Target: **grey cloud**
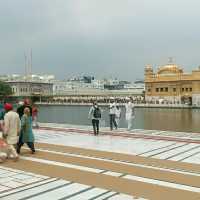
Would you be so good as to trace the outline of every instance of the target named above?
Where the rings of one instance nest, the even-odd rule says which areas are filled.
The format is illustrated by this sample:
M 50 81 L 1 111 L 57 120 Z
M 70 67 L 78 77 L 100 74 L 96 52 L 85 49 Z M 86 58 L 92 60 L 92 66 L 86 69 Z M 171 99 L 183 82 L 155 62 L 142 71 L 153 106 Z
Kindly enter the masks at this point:
M 61 78 L 74 74 L 93 74 L 99 77 L 109 76 L 118 77 L 122 79 L 134 80 L 137 78 L 143 78 L 143 69 L 145 64 L 150 63 L 156 65 L 166 64 L 168 56 L 174 56 L 178 64 L 182 65 L 185 69 L 189 71 L 200 64 L 198 52 L 200 51 L 199 40 L 200 27 L 198 25 L 198 20 L 200 16 L 198 10 L 200 3 L 194 0 L 189 1 L 185 0 L 170 0 L 166 1 L 152 0 L 87 0 L 21 0 L 17 1 L 9 0 L 0 0 L 0 10 L 1 14 L 0 23 L 1 28 L 0 33 L 0 73 L 23 73 L 24 69 L 24 52 L 31 48 L 33 49 L 33 69 L 34 73 L 52 73 Z

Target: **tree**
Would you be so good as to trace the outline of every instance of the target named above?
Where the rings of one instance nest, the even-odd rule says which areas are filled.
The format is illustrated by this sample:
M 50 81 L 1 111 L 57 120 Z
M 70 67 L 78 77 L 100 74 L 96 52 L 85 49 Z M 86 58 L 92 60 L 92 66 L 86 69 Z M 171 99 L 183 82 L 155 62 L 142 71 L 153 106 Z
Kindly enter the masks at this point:
M 6 83 L 2 81 L 0 81 L 0 96 L 7 96 L 12 94 L 12 88 Z

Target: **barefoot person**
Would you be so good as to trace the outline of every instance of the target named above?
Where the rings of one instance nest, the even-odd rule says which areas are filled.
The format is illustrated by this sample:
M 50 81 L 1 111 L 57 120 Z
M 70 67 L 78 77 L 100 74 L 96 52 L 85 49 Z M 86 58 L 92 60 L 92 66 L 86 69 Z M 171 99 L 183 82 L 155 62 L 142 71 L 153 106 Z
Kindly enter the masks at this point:
M 39 128 L 38 121 L 37 123 L 38 113 L 38 109 L 35 104 L 32 106 L 32 114 L 33 126 L 37 128 Z
M 110 125 L 110 129 L 112 132 L 113 128 L 113 124 L 115 127 L 116 130 L 117 128 L 117 124 L 115 119 L 116 107 L 115 99 L 112 97 L 110 99 L 109 109 L 109 113 Z
M 135 117 L 135 112 L 134 107 L 133 100 L 130 96 L 129 98 L 126 98 L 126 102 L 127 101 L 125 105 L 126 115 L 126 120 L 128 125 L 128 129 L 126 130 L 130 130 L 134 127 L 132 127 L 133 125 L 133 121 Z
M 19 154 L 20 152 L 20 150 L 24 143 L 26 143 L 29 148 L 31 149 L 32 153 L 35 153 L 34 142 L 34 137 L 32 129 L 32 116 L 30 114 L 30 109 L 29 107 L 25 107 L 24 110 L 24 114 L 21 119 L 21 131 L 20 140 L 18 144 L 17 151 Z
M 95 101 L 94 100 L 92 107 L 90 109 L 88 116 L 89 119 L 92 119 L 92 123 L 93 127 L 94 135 L 98 135 L 99 133 L 99 121 L 101 118 L 101 111 L 99 107 L 98 106 L 97 102 Z
M 115 116 L 115 120 L 117 124 L 117 127 L 119 127 L 119 123 L 121 118 L 121 110 L 118 104 L 116 107 Z
M 16 160 L 18 160 L 18 155 L 16 151 L 14 146 L 16 145 L 19 139 L 20 125 L 20 121 L 19 116 L 15 111 L 14 113 L 13 108 L 11 104 L 7 103 L 4 106 L 6 113 L 4 117 L 4 124 L 3 133 L 6 143 L 7 143 L 8 157 L 12 158 Z

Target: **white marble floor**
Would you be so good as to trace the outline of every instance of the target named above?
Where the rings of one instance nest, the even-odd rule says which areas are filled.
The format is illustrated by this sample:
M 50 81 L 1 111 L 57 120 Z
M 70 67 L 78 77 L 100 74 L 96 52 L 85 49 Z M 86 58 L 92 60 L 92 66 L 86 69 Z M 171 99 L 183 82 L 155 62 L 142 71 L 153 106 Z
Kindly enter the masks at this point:
M 53 144 L 90 149 L 119 153 L 123 153 L 142 156 L 148 158 L 153 158 L 200 164 L 200 143 L 190 142 L 189 143 L 176 140 L 166 140 L 150 138 L 146 139 L 142 137 L 134 138 L 125 136 L 124 138 L 123 133 L 130 134 L 147 135 L 163 137 L 182 138 L 191 138 L 197 141 L 200 141 L 200 135 L 196 133 L 192 134 L 186 133 L 150 130 L 143 130 L 139 129 L 128 132 L 121 130 L 114 132 L 122 134 L 120 136 L 112 135 L 112 133 L 95 136 L 90 133 L 91 127 L 85 127 L 83 126 L 74 128 L 73 126 L 69 125 L 45 124 L 44 127 L 50 127 L 49 130 L 36 129 L 34 130 L 36 142 L 41 143 Z M 38 200 L 42 199 L 55 200 L 67 199 L 74 200 L 127 200 L 131 199 L 146 200 L 141 197 L 135 197 L 124 194 L 119 194 L 118 192 L 83 184 L 73 182 L 69 180 L 64 180 L 57 178 L 52 178 L 48 176 L 43 176 L 36 174 L 4 167 L 0 165 L 0 199 L 5 200 L 22 200 L 29 199 Z M 61 166 L 99 174 L 100 173 L 114 177 L 147 183 L 153 185 L 164 186 L 185 191 L 200 193 L 199 187 L 163 181 L 155 180 L 151 178 L 146 178 L 112 171 L 89 167 L 85 167 L 78 164 L 72 164 L 48 160 L 46 159 L 21 156 L 21 158 L 19 159 L 58 166 Z M 101 160 L 112 163 L 126 164 L 134 167 L 140 167 L 144 169 L 154 169 L 160 171 L 164 171 L 186 175 L 191 175 L 195 177 L 200 177 L 200 174 L 192 172 L 172 169 L 166 169 L 161 167 L 147 166 L 135 163 L 127 163 L 123 161 L 117 161 L 100 158 L 95 158 L 89 157 L 92 159 Z M 41 149 L 37 149 L 38 151 L 60 155 L 70 155 L 75 157 L 88 158 L 87 156 L 59 152 Z M 55 130 L 54 128 L 66 128 L 66 130 Z M 103 130 L 109 132 L 106 128 Z
M 36 200 L 54 200 L 61 199 L 80 200 L 78 199 L 85 200 L 93 199 L 98 200 L 102 199 L 115 200 L 132 200 L 134 197 L 124 194 L 120 194 L 116 192 L 103 189 L 81 184 L 76 183 L 64 180 L 42 176 L 35 174 L 3 167 L 0 166 L 0 199 L 5 200 L 21 200 L 25 199 Z M 143 198 L 138 198 L 141 199 Z
M 140 155 L 146 157 L 150 157 L 169 160 L 189 162 L 192 163 L 200 164 L 200 144 L 175 141 L 157 140 L 151 139 L 137 138 L 121 137 L 109 135 L 104 135 L 94 136 L 86 131 L 89 134 L 84 134 L 78 130 L 76 132 L 72 132 L 68 131 L 67 133 L 61 131 L 47 130 L 35 130 L 36 140 L 40 142 L 70 146 L 86 148 L 99 150 L 103 150 L 112 152 L 133 154 L 134 155 Z M 179 137 L 180 133 L 174 132 L 170 132 L 169 134 L 174 137 Z

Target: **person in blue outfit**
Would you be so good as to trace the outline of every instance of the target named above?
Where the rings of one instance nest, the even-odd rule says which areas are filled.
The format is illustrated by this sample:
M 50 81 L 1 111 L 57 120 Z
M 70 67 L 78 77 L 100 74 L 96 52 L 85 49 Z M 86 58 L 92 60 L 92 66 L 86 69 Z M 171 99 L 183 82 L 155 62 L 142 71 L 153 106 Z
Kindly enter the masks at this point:
M 20 140 L 18 144 L 17 151 L 18 155 L 20 152 L 20 150 L 24 143 L 28 144 L 27 145 L 31 150 L 33 154 L 35 153 L 34 142 L 34 135 L 32 129 L 32 116 L 30 114 L 30 109 L 29 107 L 25 107 L 24 112 L 24 114 L 21 119 L 21 131 Z

